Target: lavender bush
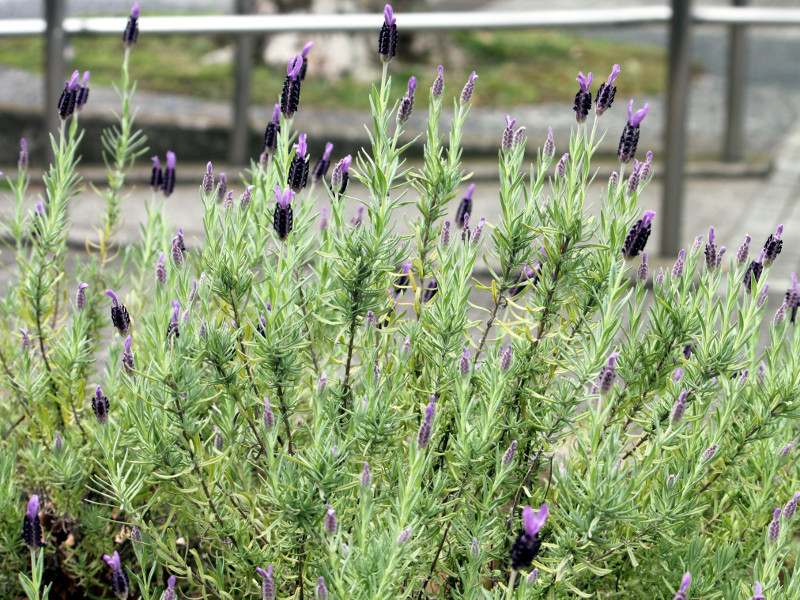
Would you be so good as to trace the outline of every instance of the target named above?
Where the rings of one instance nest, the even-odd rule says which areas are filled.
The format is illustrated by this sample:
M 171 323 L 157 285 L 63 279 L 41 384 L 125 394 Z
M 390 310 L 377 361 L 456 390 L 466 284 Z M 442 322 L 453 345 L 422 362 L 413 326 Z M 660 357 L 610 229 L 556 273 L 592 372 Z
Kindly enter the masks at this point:
M 146 146 L 135 126 L 127 58 L 137 42 L 139 11 L 135 6 L 125 30 L 119 122 L 103 135 L 108 172 L 103 221 L 73 277 L 67 275 L 68 206 L 79 190 L 80 108 L 88 99 L 88 77 L 72 76 L 57 106 L 63 119 L 41 201 L 29 197 L 27 152 L 23 143 L 18 175 L 9 179 L 16 207 L 3 232 L 18 261 L 14 282 L 2 296 L 0 490 L 0 598 L 319 598 L 364 599 L 481 598 L 786 598 L 800 598 L 794 518 L 800 488 L 795 446 L 800 384 L 800 335 L 793 325 L 800 298 L 796 277 L 777 316 L 763 314 L 770 266 L 780 255 L 782 229 L 751 253 L 750 238 L 725 261 L 713 233 L 681 254 L 671 273 L 650 274 L 645 249 L 656 214 L 637 207 L 654 171 L 652 153 L 639 163 L 637 144 L 648 106 L 621 116 L 613 105 L 619 66 L 592 96 L 592 75 L 579 74 L 570 147 L 556 149 L 551 132 L 536 154 L 511 116 L 498 125 L 498 222 L 471 215 L 473 187 L 461 163 L 461 135 L 481 82 L 475 72 L 453 101 L 453 118 L 442 123 L 447 85 L 443 68 L 418 78 L 431 81 L 426 132 L 410 129 L 418 79 L 396 86 L 389 75 L 402 23 L 387 5 L 378 43 L 383 75 L 372 91 L 369 145 L 355 156 L 310 156 L 305 133 L 293 131 L 292 117 L 301 107 L 304 53 L 291 57 L 260 160 L 252 164 L 241 187 L 209 168 L 196 176 L 206 240 L 190 240 L 163 216 L 164 199 L 175 187 L 176 155 L 153 161 L 152 190 L 139 243 L 121 248 L 115 242 L 127 174 Z M 603 129 L 621 133 L 618 174 L 599 171 L 591 164 Z M 404 155 L 418 135 L 424 142 L 424 166 L 408 168 Z M 401 207 L 416 205 L 409 237 L 394 230 Z M 351 222 L 355 183 L 365 190 L 364 210 Z M 610 179 L 599 199 L 587 196 L 594 178 Z M 488 280 L 475 278 L 476 260 L 488 268 Z M 466 310 L 477 303 L 486 315 L 473 321 Z M 592 201 L 601 203 L 599 219 L 585 210 Z M 758 334 L 767 327 L 769 344 L 761 348 Z M 326 198 L 324 213 L 315 210 L 314 198 Z

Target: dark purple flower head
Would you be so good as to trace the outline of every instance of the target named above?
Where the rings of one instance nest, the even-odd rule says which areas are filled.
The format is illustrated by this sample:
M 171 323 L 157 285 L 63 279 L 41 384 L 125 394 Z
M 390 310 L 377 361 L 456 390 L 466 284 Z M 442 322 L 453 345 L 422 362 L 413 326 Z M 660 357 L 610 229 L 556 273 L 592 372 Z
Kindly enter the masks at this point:
M 273 153 L 277 150 L 278 133 L 281 131 L 280 124 L 281 104 L 275 104 L 272 119 L 268 124 L 265 131 L 264 144 L 262 152 L 267 153 Z
M 634 157 L 638 143 L 640 127 L 640 124 L 646 115 L 649 109 L 649 104 L 645 104 L 645 107 L 633 113 L 633 100 L 631 100 L 628 109 L 628 121 L 622 133 L 618 147 L 618 157 L 622 163 L 630 162 Z
M 162 189 L 165 197 L 169 197 L 173 193 L 175 185 L 175 175 L 176 157 L 175 153 L 171 151 L 167 151 L 166 156 L 166 167 L 163 174 Z
M 78 81 L 80 73 L 76 70 L 73 74 L 70 80 L 66 81 L 64 89 L 61 94 L 57 106 L 60 118 L 64 121 L 74 113 L 76 106 L 78 94 Z
M 76 295 L 76 306 L 77 310 L 81 311 L 85 309 L 86 305 L 86 296 L 85 289 L 89 287 L 89 284 L 84 282 L 79 282 L 78 289 Z
M 763 262 L 764 266 L 770 266 L 781 252 L 783 242 L 780 236 L 782 235 L 783 225 L 779 225 L 775 234 L 770 235 L 764 245 L 764 255 Z
M 611 107 L 616 93 L 616 86 L 613 85 L 615 80 L 620 72 L 620 66 L 615 64 L 609 77 L 607 82 L 602 83 L 597 93 L 595 102 L 596 106 L 596 115 L 599 116 Z
M 302 58 L 302 64 L 299 73 L 299 78 L 302 82 L 304 80 L 307 72 L 308 62 L 308 55 L 310 51 L 314 45 L 314 41 L 310 41 L 305 44 L 302 50 L 300 55 Z
M 309 170 L 307 151 L 306 134 L 304 133 L 299 136 L 298 143 L 294 145 L 295 153 L 290 164 L 287 179 L 287 183 L 294 192 L 299 192 L 306 186 Z
M 121 359 L 124 370 L 128 373 L 132 373 L 135 369 L 135 363 L 133 355 L 131 350 L 132 338 L 129 334 L 124 343 L 124 351 Z
M 325 151 L 314 167 L 312 173 L 312 181 L 316 183 L 323 179 L 327 172 L 330 165 L 330 156 L 334 146 L 332 143 L 328 142 L 325 147 Z
M 623 257 L 627 260 L 631 260 L 643 251 L 651 231 L 651 224 L 655 214 L 653 211 L 646 211 L 641 219 L 636 222 L 631 228 L 623 245 L 622 252 Z
M 302 66 L 303 59 L 302 55 L 294 55 L 289 59 L 287 66 L 287 75 L 290 79 L 294 79 L 298 78 L 300 70 Z
M 110 403 L 107 397 L 103 393 L 100 385 L 97 385 L 95 395 L 92 400 L 92 408 L 97 420 L 101 425 L 106 423 L 108 419 Z
M 429 283 L 424 292 L 422 298 L 423 303 L 428 303 L 434 298 L 438 291 L 438 285 L 436 279 L 432 279 Z
M 351 155 L 347 155 L 334 166 L 331 177 L 331 189 L 336 196 L 339 197 L 345 193 L 349 179 L 349 168 L 352 162 L 352 158 Z
M 295 194 L 294 190 L 288 189 L 281 192 L 279 186 L 275 186 L 275 190 L 277 201 L 274 211 L 273 218 L 273 226 L 280 239 L 286 239 L 293 227 L 293 211 L 291 205 L 291 201 Z
M 300 96 L 301 82 L 299 74 L 303 64 L 303 57 L 300 55 L 295 55 L 290 60 L 287 67 L 287 74 L 282 91 L 280 104 L 281 112 L 286 119 L 291 119 L 298 108 Z
M 610 355 L 607 363 L 600 372 L 596 381 L 595 386 L 597 390 L 601 395 L 605 395 L 610 391 L 616 377 L 615 362 L 619 355 L 620 354 L 615 352 Z
M 460 98 L 461 105 L 469 103 L 471 99 L 474 92 L 475 82 L 478 77 L 475 71 L 473 71 L 470 76 L 468 81 L 465 85 L 462 91 Z
M 138 31 L 139 5 L 137 1 L 133 6 L 123 34 L 123 43 L 125 47 L 131 47 L 136 43 L 138 36 Z
M 121 335 L 127 335 L 129 331 L 130 319 L 128 312 L 125 306 L 119 302 L 115 294 L 111 289 L 106 290 L 106 295 L 112 300 L 111 315 L 112 323 Z
M 32 495 L 29 500 L 27 511 L 23 519 L 23 532 L 22 537 L 27 546 L 33 550 L 44 546 L 42 538 L 42 531 L 39 513 L 40 507 L 38 495 Z
M 577 80 L 579 82 L 580 88 L 576 94 L 573 108 L 576 114 L 576 119 L 579 124 L 585 122 L 591 107 L 591 96 L 590 87 L 593 79 L 593 75 L 590 71 L 588 78 L 580 71 Z
M 765 255 L 766 249 L 762 249 L 758 259 L 751 261 L 747 268 L 745 270 L 743 277 L 743 284 L 747 293 L 750 294 L 752 291 L 752 282 L 758 282 L 763 271 L 763 262 Z
M 388 3 L 384 10 L 384 19 L 379 36 L 378 51 L 382 61 L 389 62 L 392 58 L 396 56 L 398 32 L 397 34 L 396 18 L 394 17 L 392 8 Z
M 261 568 L 256 568 L 257 573 L 262 576 L 263 580 L 262 587 L 262 592 L 261 596 L 262 600 L 275 600 L 275 584 L 273 574 L 273 566 L 270 565 L 266 571 Z
M 528 567 L 539 551 L 541 544 L 538 534 L 542 527 L 548 515 L 548 507 L 544 503 L 536 514 L 529 505 L 523 509 L 523 530 L 512 545 L 510 552 L 511 566 L 513 570 L 517 570 Z
M 158 191 L 161 190 L 163 183 L 163 172 L 160 165 L 159 157 L 156 156 L 151 157 L 152 164 L 151 177 L 150 184 L 154 191 Z
M 435 80 L 432 86 L 431 94 L 435 97 L 441 97 L 443 92 L 444 85 L 443 76 L 443 66 L 439 64 L 438 69 L 438 75 Z
M 509 290 L 509 297 L 513 298 L 527 289 L 527 283 L 531 281 L 531 287 L 535 287 L 539 280 L 539 272 L 541 271 L 542 263 L 537 261 L 533 266 L 528 265 L 522 269 L 516 280 L 516 285 Z
M 89 94 L 89 89 L 88 85 L 90 77 L 90 71 L 85 71 L 83 75 L 82 82 L 77 90 L 75 106 L 76 110 L 81 110 L 88 100 Z
M 111 582 L 112 591 L 117 598 L 123 600 L 127 598 L 129 585 L 127 574 L 121 565 L 119 554 L 116 550 L 112 556 L 104 555 L 103 558 L 112 569 Z
M 791 310 L 791 322 L 794 323 L 798 309 L 800 306 L 800 286 L 798 283 L 798 279 L 796 273 L 791 273 L 792 281 L 792 286 L 786 291 L 784 305 L 786 308 Z
M 475 188 L 475 184 L 470 184 L 467 192 L 458 207 L 455 217 L 455 223 L 462 228 L 464 227 L 464 217 L 472 212 L 472 196 Z
M 681 585 L 678 592 L 674 596 L 673 600 L 687 600 L 688 590 L 691 584 L 691 574 L 688 572 L 686 572 L 682 579 Z

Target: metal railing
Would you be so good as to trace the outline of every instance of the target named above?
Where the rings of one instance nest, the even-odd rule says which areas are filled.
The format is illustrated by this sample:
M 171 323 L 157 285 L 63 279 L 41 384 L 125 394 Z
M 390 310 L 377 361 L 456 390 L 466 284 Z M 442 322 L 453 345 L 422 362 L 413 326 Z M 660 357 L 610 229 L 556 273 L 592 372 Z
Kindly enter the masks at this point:
M 692 0 L 671 0 L 670 6 L 558 11 L 412 13 L 402 14 L 402 28 L 407 31 L 525 29 L 638 26 L 658 24 L 667 25 L 670 31 L 665 144 L 665 180 L 662 210 L 662 255 L 675 255 L 680 247 L 680 228 L 683 200 L 686 119 L 688 110 L 691 28 L 697 24 L 729 27 L 729 71 L 726 116 L 726 133 L 721 155 L 727 160 L 739 160 L 743 128 L 746 49 L 745 28 L 752 26 L 800 26 L 800 9 L 744 7 L 746 0 L 733 0 L 735 7 L 692 7 Z M 252 15 L 252 0 L 236 0 L 237 12 L 245 14 L 211 16 L 149 17 L 139 22 L 142 35 L 193 34 L 225 34 L 235 36 L 237 45 L 230 160 L 238 165 L 245 161 L 252 61 L 253 36 L 285 32 L 376 32 L 382 23 L 380 14 L 288 15 Z M 45 19 L 0 20 L 0 36 L 46 36 L 46 98 L 57 98 L 63 85 L 65 41 L 71 35 L 122 35 L 126 18 L 64 18 L 64 0 L 45 0 Z M 48 129 L 54 132 L 58 123 L 55 111 L 44 111 Z

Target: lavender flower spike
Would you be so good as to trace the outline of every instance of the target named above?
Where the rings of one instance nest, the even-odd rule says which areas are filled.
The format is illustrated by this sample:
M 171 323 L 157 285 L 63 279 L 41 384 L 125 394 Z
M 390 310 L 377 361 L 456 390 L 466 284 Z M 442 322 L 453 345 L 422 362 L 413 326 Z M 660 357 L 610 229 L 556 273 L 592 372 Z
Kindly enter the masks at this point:
M 173 335 L 176 339 L 180 337 L 179 326 L 179 321 L 180 303 L 176 300 L 172 301 L 173 310 L 171 320 L 168 326 L 167 331 L 167 339 L 168 341 Z
M 18 169 L 22 171 L 28 168 L 29 164 L 29 155 L 25 138 L 21 138 L 20 143 L 20 150 L 18 156 Z
M 212 163 L 209 161 L 207 165 L 207 169 L 203 177 L 202 184 L 202 188 L 205 193 L 209 193 L 213 191 L 214 187 L 214 179 L 212 169 Z
M 475 80 L 477 80 L 478 76 L 474 70 L 470 76 L 468 81 L 465 85 L 462 91 L 460 98 L 460 105 L 468 104 L 471 100 L 472 96 L 474 92 Z
M 175 584 L 176 586 L 176 577 L 171 575 L 168 579 L 168 586 L 162 596 L 162 600 L 176 600 Z
M 600 116 L 611 107 L 616 93 L 617 88 L 613 84 L 620 72 L 620 66 L 615 64 L 609 77 L 607 82 L 602 83 L 597 93 L 595 102 L 596 106 L 596 115 Z
M 327 507 L 327 511 L 324 520 L 324 525 L 325 533 L 329 535 L 335 535 L 338 529 L 338 523 L 335 511 L 332 506 L 328 504 Z
M 308 138 L 304 132 L 299 135 L 298 143 L 294 145 L 295 153 L 289 167 L 287 179 L 287 183 L 291 190 L 298 193 L 306 186 L 309 170 L 306 139 Z
M 503 152 L 507 152 L 511 150 L 513 145 L 513 140 L 514 134 L 513 127 L 517 120 L 511 119 L 510 115 L 505 115 L 506 125 L 502 138 L 501 148 Z
M 614 353 L 610 354 L 607 365 L 604 366 L 599 375 L 595 384 L 598 391 L 601 395 L 607 394 L 611 389 L 616 378 L 615 363 L 616 359 L 619 357 L 619 353 Z
M 504 454 L 502 460 L 502 465 L 506 466 L 510 465 L 514 459 L 515 451 L 518 441 L 514 440 Z
M 266 154 L 275 152 L 277 148 L 278 133 L 280 132 L 280 123 L 281 105 L 275 103 L 272 120 L 267 125 L 265 130 L 264 143 L 262 153 Z
M 137 41 L 139 31 L 138 28 L 139 6 L 138 2 L 133 5 L 133 6 L 123 34 L 123 43 L 126 48 L 132 47 Z
M 656 212 L 651 211 L 646 211 L 641 219 L 636 222 L 631 228 L 622 247 L 622 255 L 626 260 L 630 260 L 637 256 L 644 248 L 651 232 L 651 224 Z
M 133 355 L 131 350 L 132 338 L 129 334 L 124 343 L 124 350 L 121 361 L 122 361 L 122 365 L 125 371 L 130 375 L 135 369 L 135 363 Z
M 345 193 L 349 179 L 349 168 L 352 162 L 352 158 L 351 155 L 347 155 L 334 166 L 331 177 L 331 190 L 337 197 L 341 197 Z
M 169 197 L 173 193 L 175 185 L 175 175 L 176 157 L 175 153 L 171 151 L 167 151 L 166 156 L 166 166 L 163 178 L 162 189 L 165 197 Z
M 762 587 L 760 582 L 756 581 L 754 585 L 754 595 L 749 600 L 766 600 L 766 596 L 762 595 Z
M 798 500 L 800 500 L 800 492 L 796 492 L 792 498 L 789 501 L 784 509 L 783 514 L 785 520 L 791 520 L 796 512 Z
M 112 569 L 111 582 L 112 593 L 121 600 L 125 600 L 128 596 L 129 581 L 126 571 L 122 568 L 119 555 L 116 550 L 112 556 L 104 555 L 103 558 Z
M 784 446 L 783 446 L 779 452 L 779 456 L 783 459 L 787 459 L 792 449 L 797 443 L 796 441 L 791 441 Z
M 779 225 L 774 235 L 770 234 L 764 246 L 765 253 L 763 261 L 764 266 L 770 266 L 781 252 L 783 242 L 781 237 L 784 226 L 783 225 Z
M 622 163 L 629 163 L 634 157 L 638 143 L 640 127 L 641 122 L 645 117 L 649 109 L 649 104 L 645 104 L 645 107 L 633 113 L 633 100 L 631 100 L 628 109 L 628 121 L 622 133 L 618 147 L 618 157 Z
M 409 79 L 408 88 L 406 93 L 401 100 L 398 109 L 396 119 L 398 124 L 401 125 L 405 124 L 409 119 L 413 110 L 415 101 L 415 92 L 417 85 L 417 78 L 413 76 Z
M 65 82 L 65 86 L 59 99 L 57 106 L 61 119 L 65 120 L 71 116 L 75 110 L 78 92 L 78 81 L 80 74 L 77 70 L 73 72 L 71 79 Z
M 749 235 L 745 235 L 745 240 L 739 248 L 737 252 L 736 259 L 736 263 L 740 265 L 744 264 L 747 260 L 749 251 L 749 246 L 751 241 L 751 237 Z
M 84 282 L 79 282 L 78 289 L 76 295 L 76 306 L 77 310 L 81 311 L 86 308 L 86 298 L 85 289 L 89 287 L 89 284 Z
M 317 583 L 316 594 L 317 600 L 328 600 L 328 591 L 324 581 L 324 577 L 319 577 Z
M 39 514 L 40 507 L 38 495 L 32 495 L 29 500 L 27 511 L 23 519 L 23 540 L 30 549 L 35 549 L 43 546 L 41 524 Z
M 417 441 L 417 445 L 420 450 L 427 448 L 431 438 L 432 422 L 435 409 L 433 402 L 427 406 L 425 420 L 421 424 L 418 432 Z
M 431 92 L 432 96 L 438 98 L 442 96 L 444 86 L 443 75 L 443 66 L 439 64 L 438 69 L 438 75 L 435 80 L 432 86 Z
M 542 150 L 542 156 L 543 160 L 550 161 L 553 157 L 555 152 L 555 148 L 552 128 L 548 128 L 548 135 L 544 143 Z
M 459 360 L 459 374 L 463 377 L 467 377 L 470 373 L 471 369 L 470 360 L 471 354 L 467 350 L 466 345 L 462 350 L 462 355 Z
M 511 568 L 515 570 L 528 567 L 539 551 L 541 544 L 538 535 L 548 515 L 548 507 L 544 503 L 536 514 L 529 505 L 523 509 L 523 530 L 512 545 L 510 552 Z
M 89 87 L 88 87 L 90 76 L 90 71 L 85 71 L 83 75 L 82 82 L 80 86 L 77 91 L 75 108 L 78 110 L 82 109 L 88 100 L 89 94 Z
M 591 93 L 590 89 L 593 77 L 593 75 L 590 71 L 588 77 L 584 76 L 583 72 L 579 72 L 577 80 L 579 82 L 580 88 L 575 97 L 574 110 L 576 113 L 576 119 L 578 123 L 584 123 L 591 107 Z
M 387 4 L 384 10 L 384 19 L 379 36 L 378 47 L 379 54 L 383 62 L 388 62 L 396 56 L 397 44 L 397 40 L 398 36 L 396 22 L 391 5 Z
M 293 212 L 290 202 L 296 193 L 290 189 L 281 191 L 278 185 L 274 187 L 277 200 L 273 217 L 273 226 L 280 239 L 284 240 L 292 230 L 293 224 Z
M 291 119 L 298 108 L 300 96 L 300 90 L 301 84 L 299 75 L 303 62 L 303 57 L 300 55 L 295 55 L 290 60 L 287 67 L 287 74 L 282 91 L 280 103 L 281 112 L 286 119 Z
M 747 268 L 745 270 L 743 277 L 743 284 L 745 287 L 746 293 L 750 294 L 752 291 L 752 284 L 753 282 L 757 283 L 763 271 L 763 265 L 762 263 L 765 257 L 766 249 L 763 248 L 757 260 L 751 261 Z
M 112 300 L 111 315 L 112 323 L 121 335 L 127 335 L 130 327 L 130 317 L 126 308 L 123 304 L 119 303 L 115 294 L 111 289 L 106 290 L 106 295 Z
M 639 281 L 646 281 L 648 276 L 647 252 L 642 252 L 642 263 L 639 268 L 637 272 L 637 277 Z
M 671 275 L 673 279 L 677 279 L 681 278 L 683 273 L 685 261 L 685 248 L 680 250 L 678 258 L 675 263 L 672 270 Z
M 263 577 L 262 590 L 261 596 L 262 600 L 275 600 L 275 584 L 273 576 L 273 566 L 269 565 L 267 572 L 261 568 L 256 568 L 257 573 Z
M 687 600 L 688 590 L 691 584 L 691 575 L 688 571 L 683 577 L 679 591 L 674 596 L 673 600 Z
M 800 284 L 798 284 L 798 279 L 796 273 L 791 273 L 792 283 L 791 287 L 786 291 L 784 304 L 785 308 L 791 310 L 791 318 L 790 319 L 791 323 L 795 323 L 797 312 L 800 305 Z
M 688 394 L 688 390 L 684 388 L 681 392 L 673 407 L 671 416 L 671 420 L 673 425 L 677 425 L 682 419 L 685 413 L 686 407 L 686 402 Z
M 779 540 L 780 534 L 780 515 L 782 511 L 780 508 L 775 508 L 773 519 L 768 528 L 767 538 L 770 543 L 775 543 Z
M 92 405 L 93 411 L 99 424 L 103 425 L 108 421 L 109 409 L 110 404 L 108 398 L 103 393 L 100 385 L 97 385 L 95 395 L 92 400 Z
M 325 175 L 326 175 L 330 165 L 330 156 L 334 146 L 331 142 L 326 143 L 325 151 L 314 167 L 312 173 L 312 181 L 316 183 L 323 179 Z
M 707 449 L 703 453 L 700 458 L 700 462 L 706 462 L 712 459 L 716 452 L 718 448 L 718 444 L 713 444 Z
M 468 189 L 457 210 L 455 217 L 455 222 L 460 228 L 464 228 L 464 217 L 472 212 L 472 207 L 473 203 L 472 198 L 476 184 L 470 184 Z
M 310 41 L 305 44 L 301 52 L 302 62 L 299 74 L 299 78 L 302 82 L 305 78 L 308 64 L 308 60 L 307 56 L 314 45 L 314 41 Z

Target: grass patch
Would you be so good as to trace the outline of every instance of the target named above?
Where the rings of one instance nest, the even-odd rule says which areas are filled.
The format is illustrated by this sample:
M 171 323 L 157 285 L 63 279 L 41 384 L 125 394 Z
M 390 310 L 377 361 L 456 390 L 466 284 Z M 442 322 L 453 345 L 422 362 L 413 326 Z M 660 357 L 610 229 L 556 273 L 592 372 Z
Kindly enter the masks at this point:
M 614 62 L 621 63 L 622 75 L 618 81 L 621 96 L 656 94 L 663 91 L 666 78 L 666 52 L 660 47 L 617 43 L 613 40 L 579 36 L 558 31 L 504 31 L 500 32 L 461 32 L 451 34 L 451 43 L 461 48 L 469 68 L 457 69 L 446 68 L 445 75 L 449 94 L 457 94 L 473 67 L 480 76 L 473 102 L 479 106 L 501 107 L 550 101 L 571 102 L 577 89 L 575 78 L 579 70 L 596 73 L 594 89 L 606 78 Z M 132 73 L 139 83 L 139 89 L 176 93 L 216 100 L 231 99 L 233 87 L 232 64 L 202 64 L 201 57 L 230 43 L 231 39 L 216 36 L 142 36 L 132 54 Z M 73 57 L 68 61 L 69 69 L 92 70 L 92 83 L 107 85 L 118 79 L 122 47 L 119 38 L 83 36 L 72 39 Z M 315 80 L 312 71 L 303 86 L 302 102 L 311 107 L 368 109 L 367 94 L 371 84 L 344 78 L 334 83 Z M 43 59 L 43 40 L 38 38 L 0 38 L 0 64 L 41 72 Z M 253 104 L 268 105 L 276 101 L 283 83 L 284 70 L 259 64 L 253 69 L 252 100 Z M 395 79 L 406 80 L 413 74 L 420 79 L 421 102 L 426 101 L 427 90 L 435 77 L 438 61 L 410 64 L 397 58 L 390 69 Z

